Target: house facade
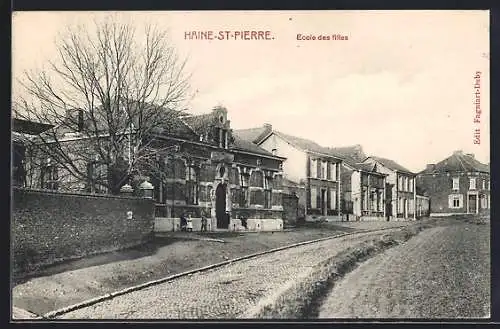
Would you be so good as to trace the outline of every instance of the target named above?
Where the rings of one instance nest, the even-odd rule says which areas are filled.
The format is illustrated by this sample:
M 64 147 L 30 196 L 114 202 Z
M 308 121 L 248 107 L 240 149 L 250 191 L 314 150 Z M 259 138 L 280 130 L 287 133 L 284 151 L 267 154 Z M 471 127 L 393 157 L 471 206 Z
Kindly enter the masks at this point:
M 362 163 L 373 164 L 376 171 L 386 175 L 385 186 L 386 193 L 385 214 L 389 219 L 417 219 L 417 198 L 415 174 L 409 170 L 392 160 L 384 158 L 372 156 L 368 156 Z M 419 200 L 423 200 L 421 197 Z
M 384 204 L 385 206 L 386 194 L 385 185 L 386 175 L 376 171 L 375 165 L 368 164 L 356 163 L 351 160 L 344 160 L 342 163 L 342 170 L 341 179 L 343 207 L 343 215 L 346 220 L 383 220 L 386 218 Z
M 461 151 L 455 151 L 451 156 L 435 164 L 428 164 L 424 170 L 417 175 L 417 186 L 430 197 L 430 216 L 437 216 L 459 214 L 469 214 L 488 213 L 490 210 L 490 171 L 489 166 L 482 163 L 475 159 L 474 154 L 466 154 Z
M 228 229 L 230 218 L 282 219 L 283 215 L 282 195 L 282 166 L 284 159 L 252 143 L 233 136 L 227 109 L 218 106 L 209 112 L 201 115 L 184 115 L 177 118 L 170 129 L 160 130 L 145 137 L 149 146 L 166 152 L 159 152 L 153 164 L 155 174 L 148 175 L 148 171 L 134 173 L 135 179 L 139 181 L 148 180 L 153 185 L 157 217 L 177 218 L 184 214 L 189 214 L 195 218 L 205 216 L 212 219 L 211 228 Z M 51 166 L 51 185 L 46 184 L 47 175 L 38 173 L 32 188 L 46 188 L 64 190 L 85 190 L 95 193 L 106 193 L 110 191 L 96 190 L 88 190 L 93 183 L 91 178 L 99 173 L 105 175 L 109 174 L 107 168 L 82 163 L 82 170 L 94 169 L 94 174 L 88 176 L 82 181 L 62 174 L 65 170 L 55 165 Z M 83 138 L 72 142 L 85 142 Z
M 261 127 L 233 131 L 236 136 L 253 143 L 274 154 L 287 159 L 283 163 L 283 175 L 284 181 L 283 190 L 284 194 L 295 194 L 298 198 L 298 206 L 297 217 L 308 220 L 327 219 L 341 219 L 341 206 L 341 159 L 329 153 L 327 149 L 310 140 L 287 134 L 274 130 L 271 125 L 267 124 Z

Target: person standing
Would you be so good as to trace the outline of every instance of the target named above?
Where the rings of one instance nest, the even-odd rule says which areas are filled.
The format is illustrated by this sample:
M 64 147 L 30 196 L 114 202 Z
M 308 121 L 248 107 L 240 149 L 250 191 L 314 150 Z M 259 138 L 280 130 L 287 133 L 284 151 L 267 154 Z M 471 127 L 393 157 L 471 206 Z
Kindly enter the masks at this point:
M 193 230 L 193 224 L 191 214 L 189 214 L 187 219 L 186 228 L 188 232 L 192 232 Z
M 207 230 L 207 219 L 206 217 L 202 215 L 201 220 L 201 232 L 206 232 Z
M 186 231 L 187 221 L 185 214 L 183 213 L 180 218 L 180 225 L 181 231 Z

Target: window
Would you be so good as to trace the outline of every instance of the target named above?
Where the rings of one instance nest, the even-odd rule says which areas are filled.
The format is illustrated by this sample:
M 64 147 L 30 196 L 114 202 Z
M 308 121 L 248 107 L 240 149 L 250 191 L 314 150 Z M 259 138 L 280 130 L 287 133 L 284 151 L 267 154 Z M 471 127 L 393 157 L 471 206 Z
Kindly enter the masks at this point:
M 277 149 L 275 148 L 273 149 L 272 150 L 272 155 L 276 156 L 277 154 Z
M 409 181 L 408 177 L 405 177 L 404 179 L 405 185 L 404 189 L 405 191 L 409 191 Z
M 371 194 L 371 210 L 373 211 L 377 211 L 378 199 L 377 201 L 378 196 L 376 191 L 372 191 Z
M 369 206 L 368 199 L 368 191 L 366 187 L 363 187 L 363 210 L 368 210 L 368 204 Z
M 265 190 L 265 203 L 264 208 L 268 209 L 272 207 L 272 191 L 270 190 Z
M 326 161 L 322 161 L 321 164 L 321 177 L 319 178 L 323 179 L 327 179 L 327 167 L 328 163 Z
M 398 190 L 402 191 L 403 189 L 403 177 L 399 177 L 398 180 Z
M 330 188 L 330 209 L 336 209 L 337 192 L 336 189 L 332 188 Z
M 310 190 L 310 198 L 311 208 L 317 208 L 317 189 L 315 187 L 311 187 Z
M 486 181 L 487 180 L 483 179 L 482 184 L 482 189 L 485 190 L 486 188 Z
M 487 190 L 490 190 L 490 181 L 488 181 L 487 184 Z
M 449 208 L 455 209 L 462 208 L 463 206 L 463 195 L 459 194 L 451 194 L 453 195 L 449 195 Z
M 251 175 L 250 182 L 251 186 L 259 187 L 263 187 L 264 182 L 263 180 L 263 176 L 261 171 L 256 170 L 254 171 L 253 171 Z
M 413 192 L 414 184 L 414 180 L 413 178 L 409 180 L 409 191 L 412 192 Z
M 187 169 L 186 174 L 186 183 L 187 191 L 186 200 L 187 204 L 190 204 L 194 205 L 198 204 L 198 172 L 195 167 L 191 166 L 190 165 Z
M 246 207 L 248 206 L 249 198 L 249 192 L 248 188 L 249 182 L 249 175 L 247 174 L 241 174 L 241 188 L 240 203 L 239 201 L 240 207 Z
M 452 179 L 452 189 L 455 190 L 459 190 L 459 179 L 460 178 L 456 177 Z
M 471 190 L 475 190 L 476 188 L 476 178 L 470 178 L 469 181 L 470 182 L 469 185 L 469 189 Z
M 264 184 L 265 192 L 264 190 L 265 196 L 265 203 L 264 208 L 268 209 L 272 207 L 272 193 L 273 181 L 272 177 L 266 175 Z
M 317 177 L 317 160 L 310 159 L 310 177 L 315 178 Z
M 486 195 L 481 195 L 480 201 L 481 205 L 482 210 L 483 209 L 487 209 L 488 207 L 487 203 L 487 199 Z
M 377 210 L 379 211 L 383 211 L 383 193 L 384 192 L 380 191 L 378 193 L 378 206 Z
M 87 163 L 87 186 L 86 188 L 88 192 L 93 193 L 106 193 L 107 191 L 106 185 L 107 177 L 107 167 L 105 164 L 101 163 L 97 160 Z
M 41 174 L 40 178 L 41 188 L 46 189 L 57 190 L 58 188 L 58 170 L 57 166 L 53 163 L 52 162 L 50 158 L 47 158 L 44 164 L 41 169 Z
M 337 164 L 335 163 L 330 163 L 330 179 L 335 181 L 336 179 L 337 181 Z

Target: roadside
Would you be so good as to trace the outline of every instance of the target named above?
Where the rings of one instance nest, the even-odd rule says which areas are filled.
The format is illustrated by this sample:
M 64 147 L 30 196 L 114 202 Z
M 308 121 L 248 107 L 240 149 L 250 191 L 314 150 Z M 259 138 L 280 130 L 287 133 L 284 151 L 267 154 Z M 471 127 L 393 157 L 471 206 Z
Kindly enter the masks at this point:
M 486 221 L 469 218 L 455 218 L 455 224 L 447 227 L 436 227 L 425 231 L 402 246 L 398 246 L 368 260 L 341 279 L 329 293 L 318 313 L 319 318 L 481 318 L 490 316 L 490 226 Z
M 297 228 L 283 232 L 242 233 L 232 232 L 197 234 L 164 234 L 148 244 L 140 247 L 96 256 L 56 265 L 46 269 L 42 277 L 32 278 L 15 286 L 12 291 L 13 305 L 37 314 L 43 314 L 67 306 L 132 286 L 223 261 L 283 246 L 358 230 L 360 229 L 343 226 L 339 223 L 334 224 L 328 223 Z

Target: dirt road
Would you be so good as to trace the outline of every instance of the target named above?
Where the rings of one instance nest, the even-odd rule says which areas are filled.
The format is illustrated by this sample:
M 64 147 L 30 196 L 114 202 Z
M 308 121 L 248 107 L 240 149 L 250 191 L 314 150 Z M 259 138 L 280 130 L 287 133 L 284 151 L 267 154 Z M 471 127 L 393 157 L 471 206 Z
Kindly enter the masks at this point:
M 451 226 L 439 227 L 426 230 L 403 245 L 391 249 L 365 262 L 339 282 L 335 286 L 324 302 L 319 311 L 319 318 L 474 318 L 489 317 L 490 307 L 490 230 L 488 225 L 459 224 Z

